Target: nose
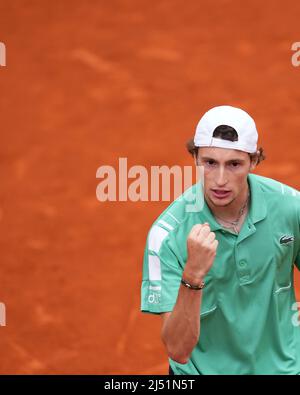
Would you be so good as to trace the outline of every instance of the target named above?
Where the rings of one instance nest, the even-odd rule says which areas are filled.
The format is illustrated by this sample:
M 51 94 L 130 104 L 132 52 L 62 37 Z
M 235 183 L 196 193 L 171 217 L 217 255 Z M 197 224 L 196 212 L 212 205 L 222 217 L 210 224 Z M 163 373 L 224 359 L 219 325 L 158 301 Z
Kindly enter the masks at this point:
M 224 167 L 220 166 L 217 171 L 216 178 L 216 182 L 217 186 L 221 187 L 226 185 L 228 181 L 225 169 Z

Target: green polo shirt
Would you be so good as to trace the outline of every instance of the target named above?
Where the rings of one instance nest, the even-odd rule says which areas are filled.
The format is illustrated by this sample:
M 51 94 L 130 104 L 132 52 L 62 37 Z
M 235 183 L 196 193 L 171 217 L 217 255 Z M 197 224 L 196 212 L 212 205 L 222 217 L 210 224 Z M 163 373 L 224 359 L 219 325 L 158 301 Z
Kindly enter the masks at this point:
M 156 314 L 172 311 L 176 302 L 180 282 L 187 258 L 186 240 L 191 229 L 195 224 L 208 222 L 219 243 L 215 260 L 211 269 L 205 278 L 206 286 L 203 291 L 200 316 L 201 327 L 199 340 L 187 364 L 180 364 L 170 359 L 170 364 L 175 374 L 300 374 L 300 329 L 294 290 L 293 271 L 294 263 L 300 270 L 300 193 L 278 181 L 252 174 L 247 177 L 251 193 L 249 213 L 239 234 L 234 234 L 217 223 L 205 201 L 200 212 L 187 212 L 186 206 L 195 190 L 195 185 L 169 206 L 154 223 L 148 235 L 144 257 L 141 299 L 141 311 Z

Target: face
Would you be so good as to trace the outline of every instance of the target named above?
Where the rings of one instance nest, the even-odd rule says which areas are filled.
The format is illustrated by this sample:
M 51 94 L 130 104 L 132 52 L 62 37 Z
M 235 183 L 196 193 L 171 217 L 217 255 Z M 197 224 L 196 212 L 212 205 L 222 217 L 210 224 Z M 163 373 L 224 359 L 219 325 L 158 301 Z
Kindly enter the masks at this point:
M 200 147 L 198 153 L 197 164 L 204 167 L 204 191 L 206 200 L 216 206 L 227 206 L 235 202 L 240 203 L 240 199 L 245 199 L 245 195 L 247 192 L 247 176 L 255 167 L 255 163 L 251 163 L 250 158 L 248 153 L 239 150 L 210 147 Z

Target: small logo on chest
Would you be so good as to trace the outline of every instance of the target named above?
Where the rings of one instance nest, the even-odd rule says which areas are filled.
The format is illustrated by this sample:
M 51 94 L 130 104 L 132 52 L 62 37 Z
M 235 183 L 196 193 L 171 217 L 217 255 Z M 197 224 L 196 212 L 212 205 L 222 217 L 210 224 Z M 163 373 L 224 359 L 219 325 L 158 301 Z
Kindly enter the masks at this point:
M 294 236 L 291 236 L 285 235 L 281 237 L 280 240 L 280 244 L 286 245 L 289 244 L 293 243 L 295 239 Z

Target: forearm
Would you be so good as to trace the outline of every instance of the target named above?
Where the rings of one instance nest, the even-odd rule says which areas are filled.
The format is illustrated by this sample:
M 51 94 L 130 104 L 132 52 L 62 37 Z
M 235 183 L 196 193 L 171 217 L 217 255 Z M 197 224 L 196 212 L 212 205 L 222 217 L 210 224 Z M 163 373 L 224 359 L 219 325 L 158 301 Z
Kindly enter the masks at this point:
M 176 304 L 171 314 L 164 324 L 162 331 L 162 339 L 167 349 L 169 357 L 180 363 L 185 363 L 189 360 L 190 355 L 197 343 L 200 335 L 200 312 L 202 295 L 202 291 L 189 289 L 181 285 L 178 294 Z
M 181 285 L 180 286 L 175 306 L 172 312 L 165 318 L 162 330 L 162 339 L 167 349 L 170 358 L 180 363 L 186 363 L 188 360 L 199 339 L 200 333 L 200 314 L 202 294 L 202 290 L 193 290 Z M 218 242 L 215 238 L 215 234 L 211 232 L 208 224 L 196 224 L 192 229 L 188 237 L 187 242 L 188 257 L 183 274 L 183 278 L 189 283 L 195 286 L 199 287 L 212 266 L 216 253 Z

